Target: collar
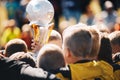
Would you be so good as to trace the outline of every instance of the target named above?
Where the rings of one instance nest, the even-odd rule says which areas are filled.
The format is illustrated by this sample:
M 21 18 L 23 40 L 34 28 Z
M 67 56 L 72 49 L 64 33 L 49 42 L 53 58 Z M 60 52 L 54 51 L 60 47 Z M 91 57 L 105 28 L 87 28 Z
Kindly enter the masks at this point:
M 93 60 L 89 60 L 85 59 L 86 60 L 80 60 L 76 62 L 75 61 L 75 65 L 77 63 L 84 63 L 92 61 Z

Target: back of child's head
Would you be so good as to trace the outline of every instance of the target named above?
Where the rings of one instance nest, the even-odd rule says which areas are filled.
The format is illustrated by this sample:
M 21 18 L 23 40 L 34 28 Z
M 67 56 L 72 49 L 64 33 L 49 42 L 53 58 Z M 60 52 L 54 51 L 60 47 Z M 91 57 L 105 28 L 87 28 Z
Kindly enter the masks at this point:
M 108 37 L 109 37 L 111 43 L 112 49 L 112 53 L 114 54 L 118 52 L 120 52 L 120 31 L 116 31 L 112 32 L 111 35 L 110 33 Z
M 19 52 L 15 53 L 8 58 L 15 60 L 19 60 L 27 63 L 28 64 L 33 67 L 36 67 L 36 64 L 34 59 L 31 55 L 31 54 L 23 52 Z
M 96 29 L 90 26 L 89 25 L 90 28 L 89 29 L 92 35 L 93 40 L 93 44 L 91 52 L 89 56 L 92 57 L 96 57 L 98 55 L 100 47 L 100 41 L 101 39 L 100 32 Z
M 14 40 L 10 40 L 5 46 L 5 56 L 8 57 L 17 52 L 27 52 L 27 46 L 25 42 L 23 40 L 19 39 L 12 39 Z
M 51 34 L 48 40 L 48 44 L 49 43 L 55 44 L 61 47 L 62 45 L 62 39 L 61 35 L 58 31 L 54 30 L 52 30 Z
M 63 55 L 61 48 L 56 45 L 52 44 L 47 44 L 43 46 L 40 51 L 37 58 L 37 66 L 43 68 L 45 70 L 49 71 L 57 69 L 61 67 L 64 67 L 65 65 L 65 63 Z
M 67 48 L 68 49 L 72 52 L 74 56 L 79 57 L 83 57 L 84 58 L 88 56 L 91 52 L 93 40 L 92 41 L 92 36 L 89 30 L 88 31 L 88 27 L 84 24 L 76 24 L 78 25 L 74 25 L 69 27 L 64 30 L 63 35 L 63 48 Z
M 109 38 L 112 44 L 115 45 L 119 45 L 120 47 L 120 31 L 116 31 L 112 32 L 110 35 L 109 33 Z

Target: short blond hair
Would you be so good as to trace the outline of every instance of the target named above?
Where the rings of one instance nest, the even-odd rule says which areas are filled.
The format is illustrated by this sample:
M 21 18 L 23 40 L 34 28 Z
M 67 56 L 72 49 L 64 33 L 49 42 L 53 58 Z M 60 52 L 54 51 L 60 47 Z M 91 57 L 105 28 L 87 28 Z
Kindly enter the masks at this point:
M 92 57 L 96 57 L 98 55 L 100 47 L 100 41 L 101 39 L 100 32 L 96 29 L 90 26 L 89 25 L 90 28 L 89 29 L 92 35 L 93 41 L 92 49 L 90 55 L 88 56 Z
M 57 31 L 56 30 L 52 30 L 51 34 L 48 40 L 48 42 L 52 40 L 62 40 L 61 34 Z
M 91 53 L 92 45 L 93 42 L 91 34 L 88 29 L 87 26 L 82 24 L 83 25 L 79 24 L 78 25 L 74 25 L 70 27 L 68 27 L 68 28 L 64 30 L 63 35 L 63 45 L 69 49 L 73 54 L 74 56 L 78 57 L 82 56 L 80 57 L 85 57 L 89 55 Z

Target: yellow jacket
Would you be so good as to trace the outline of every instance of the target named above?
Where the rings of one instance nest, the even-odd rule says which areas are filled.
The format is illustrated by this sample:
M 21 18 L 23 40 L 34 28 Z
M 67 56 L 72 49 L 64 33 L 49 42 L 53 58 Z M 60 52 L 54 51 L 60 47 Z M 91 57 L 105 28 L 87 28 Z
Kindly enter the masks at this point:
M 60 78 L 62 80 L 114 80 L 113 73 L 113 69 L 111 65 L 104 61 L 97 61 L 99 62 L 93 61 L 89 61 L 91 62 L 77 63 L 68 65 L 68 68 L 70 69 L 62 69 L 62 72 L 60 69 L 60 73 L 56 74 L 58 78 Z
M 114 73 L 114 80 L 120 80 L 120 68 L 119 70 L 115 70 Z
M 112 65 L 114 69 L 114 80 L 120 80 L 120 65 L 115 63 Z

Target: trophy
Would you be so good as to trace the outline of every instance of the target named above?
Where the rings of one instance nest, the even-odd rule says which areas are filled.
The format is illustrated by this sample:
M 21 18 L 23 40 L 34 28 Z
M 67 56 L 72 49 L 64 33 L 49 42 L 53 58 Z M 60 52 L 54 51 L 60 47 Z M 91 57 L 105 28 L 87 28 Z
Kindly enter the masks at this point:
M 31 0 L 28 4 L 26 8 L 27 15 L 29 22 L 30 20 L 30 25 L 32 29 L 34 40 L 34 41 L 38 41 L 41 45 L 45 45 L 43 44 L 47 43 L 48 40 L 51 32 L 54 26 L 54 25 L 52 22 L 50 25 L 50 23 L 52 20 L 54 16 L 54 9 L 51 3 L 47 0 Z

